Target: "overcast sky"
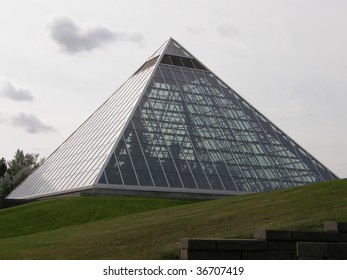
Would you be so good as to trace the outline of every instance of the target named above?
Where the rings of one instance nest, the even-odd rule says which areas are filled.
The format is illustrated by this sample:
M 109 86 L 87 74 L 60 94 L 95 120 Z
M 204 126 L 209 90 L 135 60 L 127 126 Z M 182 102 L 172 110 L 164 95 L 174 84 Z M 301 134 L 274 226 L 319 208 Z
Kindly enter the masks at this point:
M 50 1 L 0 0 L 0 156 L 10 160 L 18 147 L 29 153 L 39 153 L 41 157 L 47 157 L 92 113 L 169 37 L 173 37 L 229 85 L 320 161 L 342 178 L 347 176 L 347 0 L 267 0 L 263 1 L 239 0 L 126 0 L 70 0 Z

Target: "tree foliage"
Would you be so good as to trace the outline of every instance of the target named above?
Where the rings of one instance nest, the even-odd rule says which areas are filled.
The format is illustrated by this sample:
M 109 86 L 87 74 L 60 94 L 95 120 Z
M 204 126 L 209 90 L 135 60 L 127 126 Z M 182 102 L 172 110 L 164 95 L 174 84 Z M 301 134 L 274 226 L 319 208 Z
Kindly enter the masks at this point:
M 39 154 L 29 154 L 31 153 L 24 154 L 23 150 L 18 149 L 15 154 L 13 159 L 7 162 L 3 157 L 0 161 L 0 198 L 4 198 L 15 188 L 22 182 L 41 164 L 43 160 L 38 160 Z
M 0 180 L 2 177 L 3 179 L 7 170 L 7 163 L 5 159 L 3 158 L 1 158 L 0 163 Z

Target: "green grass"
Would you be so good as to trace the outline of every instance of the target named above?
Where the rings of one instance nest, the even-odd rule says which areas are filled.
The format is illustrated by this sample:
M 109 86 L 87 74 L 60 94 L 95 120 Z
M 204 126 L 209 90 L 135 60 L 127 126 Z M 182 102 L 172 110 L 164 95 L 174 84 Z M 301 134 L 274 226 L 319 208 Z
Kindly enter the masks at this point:
M 6 209 L 0 211 L 0 238 L 11 237 L 31 234 L 60 228 L 74 225 L 78 225 L 104 219 L 110 219 L 126 215 L 174 206 L 183 205 L 194 201 L 188 200 L 156 199 L 141 197 L 122 197 L 103 196 L 99 197 L 72 197 L 40 201 L 16 207 Z
M 244 238 L 252 238 L 254 230 L 259 228 L 278 229 L 322 230 L 322 223 L 327 220 L 347 221 L 347 179 L 280 191 L 248 195 L 195 203 L 188 201 L 142 198 L 97 197 L 66 198 L 29 204 L 0 211 L 0 259 L 163 259 L 176 257 L 178 240 L 183 237 Z

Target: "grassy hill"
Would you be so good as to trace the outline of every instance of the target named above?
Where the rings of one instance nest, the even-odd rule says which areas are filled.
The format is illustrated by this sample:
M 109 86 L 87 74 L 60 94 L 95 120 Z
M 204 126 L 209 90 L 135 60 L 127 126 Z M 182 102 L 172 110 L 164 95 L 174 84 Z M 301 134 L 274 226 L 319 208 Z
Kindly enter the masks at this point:
M 184 237 L 242 238 L 252 238 L 254 230 L 259 228 L 317 230 L 321 230 L 323 222 L 327 220 L 347 221 L 347 179 L 280 191 L 220 199 L 211 201 L 176 200 L 153 198 L 119 197 L 73 197 L 42 201 L 7 209 L 0 210 L 0 259 L 163 259 L 176 257 L 178 239 Z

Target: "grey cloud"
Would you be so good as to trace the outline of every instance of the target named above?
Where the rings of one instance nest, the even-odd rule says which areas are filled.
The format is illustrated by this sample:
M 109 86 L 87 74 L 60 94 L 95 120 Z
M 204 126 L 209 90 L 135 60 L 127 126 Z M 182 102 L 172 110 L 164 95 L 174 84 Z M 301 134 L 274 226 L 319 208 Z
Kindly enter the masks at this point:
M 8 98 L 17 101 L 27 101 L 32 102 L 34 99 L 34 97 L 30 90 L 23 88 L 18 88 L 12 84 L 9 80 L 3 79 L 2 78 L 0 89 L 0 96 Z
M 226 37 L 230 37 L 236 35 L 237 33 L 237 28 L 231 25 L 227 24 L 220 24 L 217 28 L 217 32 L 221 35 Z
M 141 33 L 129 31 L 127 32 L 115 31 L 103 26 L 90 25 L 87 27 L 82 27 L 78 25 L 70 18 L 66 16 L 57 16 L 52 18 L 48 26 L 51 38 L 66 52 L 71 54 L 83 52 L 90 52 L 95 49 L 112 42 L 121 41 L 140 42 L 144 39 Z
M 31 133 L 42 133 L 51 132 L 55 131 L 55 129 L 41 120 L 32 113 L 28 112 L 18 111 L 12 116 L 7 120 L 8 123 L 16 127 L 18 127 L 23 128 L 26 132 Z

